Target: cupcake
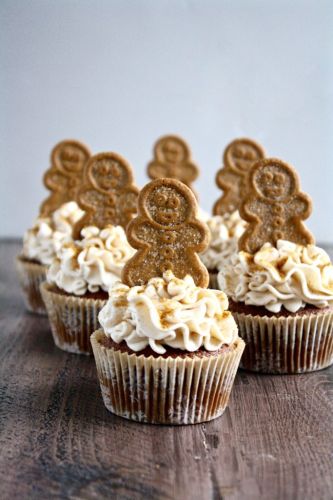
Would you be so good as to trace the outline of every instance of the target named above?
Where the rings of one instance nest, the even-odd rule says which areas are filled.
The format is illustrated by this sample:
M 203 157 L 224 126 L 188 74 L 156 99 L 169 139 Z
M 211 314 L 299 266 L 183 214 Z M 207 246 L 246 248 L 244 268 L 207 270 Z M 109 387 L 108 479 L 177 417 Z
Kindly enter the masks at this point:
M 25 232 L 22 253 L 16 257 L 16 266 L 27 309 L 32 312 L 46 314 L 45 307 L 40 292 L 40 284 L 45 280 L 47 268 L 55 255 L 56 250 L 61 242 L 67 242 L 71 240 L 73 227 L 83 214 L 76 202 L 78 189 L 81 180 L 83 168 L 90 154 L 88 148 L 80 142 L 72 140 L 66 140 L 57 144 L 51 152 L 51 166 L 44 175 L 44 184 L 51 192 L 47 199 L 42 203 L 39 215 L 32 228 Z
M 280 160 L 268 159 L 260 161 L 252 167 L 249 182 L 249 197 L 241 207 L 241 214 L 249 224 L 239 242 L 240 251 L 221 267 L 218 277 L 219 288 L 224 290 L 229 298 L 229 306 L 238 325 L 240 335 L 247 344 L 240 366 L 256 372 L 271 373 L 303 373 L 321 369 L 333 364 L 333 266 L 325 251 L 314 245 L 314 240 L 302 221 L 310 215 L 311 209 L 310 198 L 300 191 L 298 177 L 293 168 Z
M 127 227 L 127 237 L 132 246 L 138 249 L 122 270 L 122 280 L 114 283 L 109 292 L 109 300 L 98 315 L 102 328 L 93 333 L 91 340 L 104 403 L 108 410 L 120 416 L 140 422 L 160 424 L 186 424 L 204 422 L 220 416 L 226 408 L 245 343 L 238 337 L 236 324 L 228 308 L 227 296 L 221 291 L 206 289 L 210 276 L 195 252 L 203 250 L 208 241 L 208 229 L 196 216 L 196 201 L 190 189 L 178 181 L 171 179 L 159 179 L 148 184 L 140 193 L 138 205 L 138 217 Z
M 213 217 L 208 218 L 206 222 L 210 230 L 211 238 L 208 248 L 200 257 L 210 273 L 210 288 L 217 288 L 217 274 L 221 265 L 229 261 L 230 257 L 237 252 L 238 246 L 238 239 L 243 233 L 246 225 L 245 221 L 241 218 L 238 211 L 241 203 L 246 194 L 246 180 L 249 172 L 255 161 L 264 158 L 265 152 L 263 148 L 259 143 L 247 138 L 233 140 L 226 148 L 223 155 L 223 167 L 217 172 L 216 179 L 217 186 L 224 191 L 222 196 L 215 203 L 213 209 Z
M 131 219 L 136 208 L 137 189 L 133 184 L 131 167 L 124 159 L 115 153 L 102 153 L 91 157 L 84 171 L 84 183 L 78 195 L 79 202 L 84 211 L 84 215 L 78 222 L 74 229 L 74 235 L 79 235 L 71 242 L 60 245 L 55 258 L 49 268 L 47 275 L 47 283 L 41 284 L 41 290 L 47 311 L 55 344 L 60 348 L 68 352 L 86 354 L 91 354 L 90 335 L 99 327 L 98 315 L 108 298 L 108 291 L 114 282 L 119 279 L 124 265 L 134 252 L 128 242 L 123 228 Z
M 61 245 L 72 241 L 72 232 L 74 226 L 82 216 L 83 212 L 78 206 L 76 202 L 69 202 L 64 204 L 49 217 L 38 217 L 32 228 L 26 231 L 23 241 L 23 248 L 21 254 L 16 257 L 16 265 L 22 289 L 23 290 L 27 309 L 33 312 L 41 314 L 46 314 L 45 306 L 40 293 L 40 284 L 45 281 L 48 266 L 52 263 L 57 251 Z

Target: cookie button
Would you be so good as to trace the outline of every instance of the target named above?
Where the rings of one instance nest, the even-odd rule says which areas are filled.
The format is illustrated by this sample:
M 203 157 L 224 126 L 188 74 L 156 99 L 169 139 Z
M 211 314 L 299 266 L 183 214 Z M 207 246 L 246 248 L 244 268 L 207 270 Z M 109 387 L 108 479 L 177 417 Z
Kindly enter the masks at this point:
M 175 242 L 177 237 L 177 236 L 175 232 L 165 232 L 160 235 L 160 240 L 162 243 L 171 244 Z
M 275 227 L 282 227 L 284 223 L 284 219 L 281 217 L 274 217 L 272 221 L 272 225 Z
M 276 241 L 277 240 L 283 239 L 283 232 L 278 230 L 277 230 L 273 232 L 273 237 Z
M 115 213 L 115 209 L 110 207 L 111 208 L 106 208 L 104 214 L 105 212 L 106 217 L 111 218 L 113 217 Z
M 161 262 L 160 269 L 163 274 L 164 272 L 169 270 L 173 271 L 174 269 L 174 264 L 170 261 L 166 261 L 162 263 Z
M 107 199 L 106 204 L 111 207 L 114 207 L 116 205 L 116 201 L 115 196 L 111 195 L 109 195 Z
M 283 206 L 281 204 L 277 204 L 273 206 L 273 213 L 277 215 L 281 215 L 283 212 Z
M 71 188 L 75 187 L 77 184 L 77 180 L 74 178 L 70 178 L 68 181 L 68 186 Z
M 169 247 L 164 247 L 166 248 L 161 248 L 159 253 L 160 253 L 161 256 L 167 259 L 172 259 L 174 257 L 175 253 L 173 249 Z

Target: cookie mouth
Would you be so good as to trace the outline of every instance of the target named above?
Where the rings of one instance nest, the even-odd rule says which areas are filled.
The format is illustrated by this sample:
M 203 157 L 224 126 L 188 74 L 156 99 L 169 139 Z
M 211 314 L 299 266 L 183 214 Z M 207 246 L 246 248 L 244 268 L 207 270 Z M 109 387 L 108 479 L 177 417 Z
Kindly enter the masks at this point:
M 109 178 L 100 178 L 98 181 L 98 186 L 99 184 L 100 188 L 105 189 L 115 188 L 117 186 L 117 182 L 115 179 Z
M 246 170 L 254 162 L 248 162 L 250 161 L 246 160 L 236 159 L 238 160 L 234 160 L 234 164 L 237 169 L 242 170 Z
M 168 224 L 173 223 L 177 221 L 178 217 L 177 213 L 173 212 L 171 212 L 161 211 L 156 214 L 156 221 L 162 224 Z
M 165 153 L 165 160 L 168 162 L 173 163 L 177 163 L 179 160 L 179 156 L 178 152 L 174 151 L 169 151 Z
M 265 194 L 267 197 L 274 198 L 283 196 L 284 192 L 284 191 L 283 187 L 278 187 L 274 186 L 276 187 L 267 187 L 265 190 Z
M 68 160 L 63 160 L 62 163 L 63 163 L 63 167 L 68 171 L 73 172 L 77 172 L 81 170 L 81 165 L 79 162 L 75 162 Z

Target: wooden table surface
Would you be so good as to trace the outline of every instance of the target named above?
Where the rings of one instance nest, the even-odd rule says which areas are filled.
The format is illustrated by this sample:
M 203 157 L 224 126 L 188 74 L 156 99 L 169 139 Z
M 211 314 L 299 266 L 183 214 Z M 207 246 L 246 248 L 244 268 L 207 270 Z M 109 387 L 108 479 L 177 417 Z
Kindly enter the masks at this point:
M 103 404 L 92 358 L 65 353 L 54 346 L 47 319 L 25 312 L 15 273 L 13 260 L 20 248 L 19 242 L 3 240 L 0 246 L 0 298 L 1 302 L 0 395 L 0 499 L 43 499 L 47 498 L 92 499 L 242 499 L 328 499 L 333 497 L 332 463 L 333 439 L 333 368 L 306 375 L 284 376 L 261 376 L 239 371 L 229 406 L 221 418 L 206 424 L 178 427 L 137 424 L 108 413 Z

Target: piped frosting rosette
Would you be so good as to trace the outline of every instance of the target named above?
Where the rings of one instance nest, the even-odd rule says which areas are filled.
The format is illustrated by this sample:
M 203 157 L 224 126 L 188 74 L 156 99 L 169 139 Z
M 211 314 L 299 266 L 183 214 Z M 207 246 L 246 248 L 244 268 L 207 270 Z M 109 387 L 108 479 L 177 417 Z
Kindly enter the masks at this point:
M 333 267 L 329 257 L 324 250 L 314 245 L 301 246 L 284 240 L 278 240 L 276 248 L 269 243 L 265 244 L 262 248 L 253 255 L 243 252 L 236 253 L 229 263 L 223 266 L 218 276 L 219 285 L 234 301 L 257 306 L 264 306 L 267 310 L 275 313 L 280 312 L 282 307 L 293 313 L 297 312 L 307 304 L 323 309 L 333 303 Z

